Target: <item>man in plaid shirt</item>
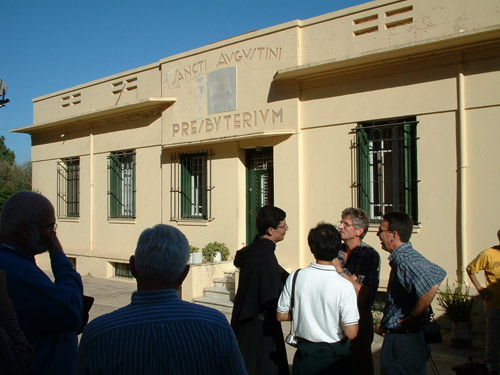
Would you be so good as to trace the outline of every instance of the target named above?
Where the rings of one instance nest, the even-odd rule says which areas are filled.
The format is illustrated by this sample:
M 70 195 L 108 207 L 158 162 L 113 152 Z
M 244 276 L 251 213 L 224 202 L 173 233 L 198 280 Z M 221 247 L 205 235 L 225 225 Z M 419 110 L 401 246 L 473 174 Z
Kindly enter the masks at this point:
M 444 269 L 431 262 L 414 249 L 409 241 L 413 228 L 413 222 L 410 216 L 403 212 L 389 212 L 384 215 L 377 234 L 381 240 L 382 248 L 390 253 L 388 260 L 391 267 L 391 271 L 387 289 L 387 299 L 381 324 L 385 334 L 380 356 L 382 375 L 403 374 L 425 375 L 430 348 L 425 341 L 422 329 L 423 322 L 428 318 L 430 305 L 446 275 Z

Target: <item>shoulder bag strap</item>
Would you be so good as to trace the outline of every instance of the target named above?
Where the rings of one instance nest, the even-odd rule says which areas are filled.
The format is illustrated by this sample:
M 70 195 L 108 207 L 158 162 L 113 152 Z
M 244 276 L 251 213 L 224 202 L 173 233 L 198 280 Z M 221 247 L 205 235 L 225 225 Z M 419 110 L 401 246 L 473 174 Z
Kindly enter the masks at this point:
M 295 295 L 295 285 L 297 276 L 300 270 L 301 269 L 297 269 L 297 270 L 294 274 L 292 281 L 292 286 L 290 303 L 290 307 L 289 311 L 290 317 L 290 321 L 294 320 L 293 319 L 293 311 Z

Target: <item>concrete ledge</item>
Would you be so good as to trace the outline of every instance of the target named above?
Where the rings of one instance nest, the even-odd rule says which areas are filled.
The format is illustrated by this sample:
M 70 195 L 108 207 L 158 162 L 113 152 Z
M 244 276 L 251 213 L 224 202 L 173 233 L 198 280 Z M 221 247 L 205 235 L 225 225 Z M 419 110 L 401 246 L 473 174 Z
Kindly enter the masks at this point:
M 183 300 L 191 302 L 193 298 L 202 297 L 204 294 L 204 288 L 214 286 L 214 279 L 224 277 L 224 271 L 235 270 L 232 261 L 225 261 L 223 262 L 199 264 L 201 265 L 192 264 L 189 273 L 182 286 L 181 297 Z

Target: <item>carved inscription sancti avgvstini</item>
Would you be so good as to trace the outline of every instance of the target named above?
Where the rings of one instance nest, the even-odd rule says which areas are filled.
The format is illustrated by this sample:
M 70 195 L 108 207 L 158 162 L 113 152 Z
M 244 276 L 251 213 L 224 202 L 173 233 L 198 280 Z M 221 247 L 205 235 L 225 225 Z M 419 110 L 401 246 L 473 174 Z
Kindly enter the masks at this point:
M 166 77 L 165 82 L 170 89 L 177 88 L 188 79 L 207 73 L 210 70 L 214 69 L 214 63 L 216 68 L 227 66 L 233 66 L 246 61 L 258 60 L 259 61 L 277 61 L 281 60 L 282 52 L 282 47 L 252 47 L 226 51 L 220 53 L 217 60 L 211 58 L 207 63 L 206 59 L 186 64 L 175 69 L 168 71 Z
M 262 126 L 279 124 L 283 123 L 283 109 L 281 108 L 278 110 L 268 108 L 259 110 L 209 117 L 199 120 L 184 121 L 180 123 L 176 123 L 172 124 L 172 137 L 196 135 L 203 133 L 207 134 L 234 129 L 252 128 Z

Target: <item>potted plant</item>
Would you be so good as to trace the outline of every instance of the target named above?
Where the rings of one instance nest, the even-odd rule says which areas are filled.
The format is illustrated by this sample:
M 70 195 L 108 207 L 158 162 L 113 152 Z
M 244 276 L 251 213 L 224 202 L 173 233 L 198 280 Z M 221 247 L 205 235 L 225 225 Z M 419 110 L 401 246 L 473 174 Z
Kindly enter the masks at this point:
M 223 243 L 215 241 L 207 244 L 202 250 L 203 257 L 208 261 L 206 262 L 211 262 L 223 260 L 227 260 L 229 256 L 230 252 L 227 246 Z
M 445 310 L 445 317 L 449 319 L 451 324 L 451 335 L 452 345 L 456 347 L 466 348 L 470 346 L 472 341 L 472 318 L 474 314 L 473 307 L 475 302 L 469 292 L 469 287 L 462 283 L 456 283 L 456 285 L 449 286 L 447 281 L 445 289 L 438 294 L 437 299 L 438 304 Z
M 202 262 L 202 254 L 197 246 L 190 245 L 190 263 L 193 264 L 201 264 Z

